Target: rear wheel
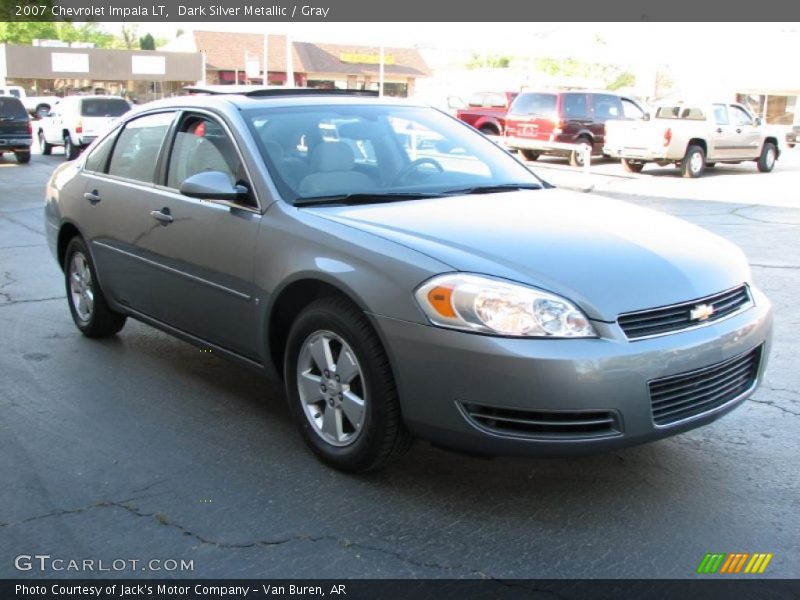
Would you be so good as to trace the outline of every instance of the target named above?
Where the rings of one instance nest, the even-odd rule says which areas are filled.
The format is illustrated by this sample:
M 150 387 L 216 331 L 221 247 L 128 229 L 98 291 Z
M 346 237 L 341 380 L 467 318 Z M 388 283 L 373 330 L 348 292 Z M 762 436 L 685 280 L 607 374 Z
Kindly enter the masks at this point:
M 622 165 L 624 169 L 628 172 L 633 173 L 640 173 L 643 169 L 645 163 L 640 161 L 635 161 L 627 159 L 622 159 Z
M 67 298 L 71 314 L 76 327 L 86 336 L 95 338 L 110 337 L 120 331 L 126 322 L 126 317 L 114 311 L 109 307 L 99 284 L 95 269 L 85 243 L 80 237 L 75 237 L 69 242 L 65 255 L 64 269 Z
M 79 156 L 80 152 L 80 147 L 74 144 L 73 143 L 69 134 L 64 136 L 64 150 L 65 156 L 67 161 L 75 160 Z
M 25 150 L 21 151 L 16 151 L 15 156 L 18 163 L 23 164 L 30 162 L 31 156 L 30 150 Z
M 757 167 L 760 172 L 769 172 L 773 170 L 777 155 L 777 151 L 775 145 L 770 142 L 766 142 L 763 147 L 761 154 L 757 162 Z
M 520 151 L 525 160 L 530 161 L 536 161 L 540 157 L 540 153 L 536 151 L 527 149 L 522 149 Z
M 478 130 L 485 135 L 492 136 L 496 136 L 500 134 L 493 127 L 489 126 L 483 126 Z
M 50 155 L 52 152 L 53 145 L 46 142 L 45 134 L 40 130 L 38 133 L 38 138 L 40 150 L 43 155 Z
M 703 174 L 705 167 L 705 153 L 700 145 L 690 145 L 688 148 L 683 160 L 681 161 L 680 166 L 682 176 L 686 178 L 695 178 L 699 177 Z
M 569 154 L 569 165 L 577 167 L 584 167 L 584 157 L 586 151 L 590 156 L 592 149 L 592 142 L 584 137 L 578 139 L 576 143 L 580 145 L 582 149 L 573 151 Z
M 349 473 L 379 469 L 409 448 L 411 439 L 402 420 L 398 396 L 389 361 L 377 336 L 362 311 L 345 299 L 332 297 L 317 300 L 304 309 L 291 328 L 287 344 L 284 365 L 284 378 L 290 407 L 303 439 L 320 460 L 333 467 Z

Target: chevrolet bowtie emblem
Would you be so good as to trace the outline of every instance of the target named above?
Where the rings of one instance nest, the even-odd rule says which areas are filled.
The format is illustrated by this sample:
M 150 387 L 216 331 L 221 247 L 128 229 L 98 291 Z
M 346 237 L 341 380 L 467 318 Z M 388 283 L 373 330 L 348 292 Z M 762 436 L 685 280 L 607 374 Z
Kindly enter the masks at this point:
M 712 316 L 715 311 L 714 306 L 707 304 L 701 304 L 692 308 L 690 312 L 690 319 L 693 321 L 703 321 L 707 319 Z

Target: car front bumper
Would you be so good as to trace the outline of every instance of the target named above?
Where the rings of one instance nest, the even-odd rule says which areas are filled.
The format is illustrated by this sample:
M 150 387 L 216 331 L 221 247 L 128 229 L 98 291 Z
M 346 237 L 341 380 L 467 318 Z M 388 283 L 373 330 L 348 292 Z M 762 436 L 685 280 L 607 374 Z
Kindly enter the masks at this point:
M 376 316 L 372 318 L 387 348 L 397 382 L 404 419 L 414 435 L 437 444 L 470 453 L 494 455 L 555 455 L 594 453 L 662 438 L 709 423 L 741 404 L 752 393 L 764 373 L 771 344 L 772 316 L 770 303 L 757 289 L 751 288 L 755 305 L 733 316 L 690 330 L 629 342 L 617 323 L 594 322 L 600 337 L 593 339 L 534 339 L 502 338 L 466 333 Z M 648 382 L 722 363 L 761 347 L 753 385 L 741 394 L 712 409 L 665 426 L 655 425 Z M 562 434 L 499 431 L 471 417 L 466 407 L 478 405 L 490 413 L 500 408 L 505 415 L 532 414 L 545 419 L 566 413 L 611 414 L 615 427 L 603 434 L 574 433 Z

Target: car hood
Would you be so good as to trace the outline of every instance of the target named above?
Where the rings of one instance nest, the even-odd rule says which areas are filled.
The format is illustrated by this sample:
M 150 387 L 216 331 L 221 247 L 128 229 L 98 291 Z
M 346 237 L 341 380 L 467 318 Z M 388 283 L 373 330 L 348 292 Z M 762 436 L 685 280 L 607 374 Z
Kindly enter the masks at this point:
M 561 294 L 577 303 L 591 319 L 613 321 L 621 313 L 683 302 L 725 290 L 750 280 L 749 269 L 740 249 L 720 237 L 674 217 L 612 199 L 552 189 L 452 197 L 346 207 L 317 207 L 305 209 L 325 218 L 383 237 L 414 249 L 451 266 L 454 270 L 486 274 L 517 281 Z

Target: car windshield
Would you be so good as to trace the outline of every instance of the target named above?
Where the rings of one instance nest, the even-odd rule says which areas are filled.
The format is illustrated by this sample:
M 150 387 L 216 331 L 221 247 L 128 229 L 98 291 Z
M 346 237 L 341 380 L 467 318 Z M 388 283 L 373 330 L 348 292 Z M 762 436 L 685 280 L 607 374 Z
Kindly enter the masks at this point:
M 81 104 L 81 115 L 87 117 L 117 117 L 127 112 L 131 108 L 126 101 L 119 98 L 104 98 L 102 99 L 84 99 Z
M 530 171 L 493 142 L 456 120 L 432 108 L 376 104 L 366 105 L 333 105 L 252 109 L 245 112 L 266 164 L 282 196 L 291 202 L 307 204 L 308 199 L 342 198 L 363 201 L 379 197 L 384 201 L 436 196 L 451 193 L 488 193 L 510 189 L 538 187 L 542 183 Z

